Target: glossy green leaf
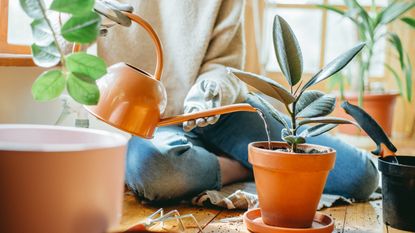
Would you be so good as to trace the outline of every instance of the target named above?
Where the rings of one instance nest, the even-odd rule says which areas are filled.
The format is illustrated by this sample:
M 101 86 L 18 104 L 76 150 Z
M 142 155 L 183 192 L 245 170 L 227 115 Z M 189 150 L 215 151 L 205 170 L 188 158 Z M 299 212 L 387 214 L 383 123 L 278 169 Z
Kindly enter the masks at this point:
M 302 92 L 306 90 L 307 88 L 320 82 L 330 77 L 342 69 L 361 51 L 365 45 L 365 43 L 360 43 L 354 47 L 336 58 L 328 64 L 323 68 L 316 74 L 303 86 L 302 91 Z
M 372 151 L 373 154 L 378 155 L 381 153 L 381 143 L 388 147 L 389 150 L 396 152 L 397 150 L 396 148 L 389 139 L 386 134 L 376 121 L 367 113 L 359 107 L 354 105 L 347 102 L 342 102 L 341 106 L 346 112 L 348 114 L 354 118 L 357 123 L 368 135 L 377 145 L 377 149 L 374 151 Z
M 297 39 L 294 33 L 287 22 L 280 16 L 276 15 L 274 19 L 273 28 L 273 38 L 275 53 L 278 62 L 282 72 L 290 85 L 293 86 L 298 83 L 301 79 L 303 68 L 303 60 L 301 50 Z
M 331 113 L 334 109 L 336 101 L 335 97 L 327 95 L 322 92 L 314 90 L 309 91 L 305 91 L 301 96 L 296 103 L 295 108 L 295 113 L 296 117 L 305 118 L 318 117 L 325 116 Z
M 404 60 L 403 49 L 401 41 L 399 37 L 396 33 L 389 33 L 389 41 L 393 46 L 397 52 L 399 56 L 399 59 L 402 70 L 404 66 Z
M 385 63 L 385 67 L 392 73 L 392 75 L 394 78 L 397 84 L 400 96 L 401 95 L 403 95 L 403 91 L 402 82 L 399 76 L 395 70 L 396 69 L 393 69 L 390 65 L 386 64 Z
M 324 124 L 318 124 L 310 127 L 302 131 L 299 136 L 306 138 L 307 137 L 313 137 L 318 136 L 325 133 L 329 131 L 337 126 L 337 124 L 326 124 L 322 123 Z
M 403 18 L 401 18 L 401 20 L 410 26 L 415 29 L 415 18 L 405 17 Z
M 267 110 L 273 118 L 283 125 L 285 128 L 289 128 L 289 126 L 287 122 L 281 114 L 267 101 L 258 95 L 253 93 L 258 99 L 266 108 Z
M 301 120 L 298 124 L 299 126 L 312 123 L 317 123 L 334 124 L 352 124 L 357 126 L 358 128 L 359 126 L 359 125 L 352 121 L 346 119 L 335 117 L 315 117 L 317 118 L 312 118 Z
M 50 67 L 54 66 L 58 64 L 60 60 L 60 54 L 56 45 L 54 42 L 53 42 L 46 46 L 39 46 L 35 44 L 32 44 L 31 48 L 34 62 L 37 66 L 46 67 Z
M 95 80 L 99 79 L 100 78 L 104 75 L 105 75 L 107 71 L 106 68 L 107 68 L 105 63 L 103 59 L 96 56 L 92 55 L 82 52 L 78 52 L 78 53 L 71 54 L 65 58 L 67 68 L 68 68 L 70 72 L 82 74 L 87 76 Z
M 53 42 L 54 40 L 52 32 L 50 28 L 45 19 L 42 18 L 34 20 L 31 24 L 31 27 L 33 38 L 35 44 L 41 46 L 46 46 Z
M 30 18 L 37 19 L 43 18 L 44 16 L 42 12 L 41 0 L 19 0 L 20 4 L 20 5 L 23 10 Z
M 67 40 L 71 42 L 82 43 L 91 43 L 95 41 L 99 33 L 99 30 L 101 18 L 96 12 L 90 12 L 86 14 L 79 16 L 73 16 L 65 23 L 61 29 L 61 33 L 63 37 Z
M 415 6 L 415 2 L 414 1 L 410 2 L 400 1 L 402 2 L 396 1 L 386 7 L 380 12 L 378 16 L 378 20 L 380 24 L 387 24 L 393 21 L 401 16 L 409 10 L 413 8 Z
M 63 91 L 65 87 L 65 77 L 61 70 L 48 70 L 50 71 L 46 71 L 39 76 L 33 84 L 32 87 L 32 95 L 35 100 L 40 101 L 46 101 L 54 99 L 60 95 Z
M 290 145 L 294 144 L 299 145 L 297 144 L 302 144 L 306 142 L 305 138 L 300 136 L 288 135 L 290 136 L 286 136 L 282 138 L 282 139 Z
M 67 89 L 69 94 L 73 99 L 82 104 L 89 105 L 95 105 L 98 103 L 99 99 L 99 91 L 98 87 L 95 82 L 90 80 L 86 80 L 82 75 L 78 74 L 70 73 L 69 77 L 67 81 Z
M 50 6 L 50 9 L 53 10 L 60 12 L 73 14 L 74 15 L 82 15 L 91 12 L 93 8 L 95 1 L 96 0 L 54 0 Z
M 412 100 L 412 68 L 410 59 L 408 54 L 406 54 L 406 60 L 407 66 L 406 64 L 404 72 L 405 74 L 406 90 L 407 98 L 407 99 L 410 103 Z
M 295 101 L 295 97 L 281 85 L 273 80 L 269 78 L 248 72 L 246 72 L 232 68 L 228 68 L 229 72 L 244 82 L 260 91 L 264 94 L 271 97 L 276 99 L 287 105 Z

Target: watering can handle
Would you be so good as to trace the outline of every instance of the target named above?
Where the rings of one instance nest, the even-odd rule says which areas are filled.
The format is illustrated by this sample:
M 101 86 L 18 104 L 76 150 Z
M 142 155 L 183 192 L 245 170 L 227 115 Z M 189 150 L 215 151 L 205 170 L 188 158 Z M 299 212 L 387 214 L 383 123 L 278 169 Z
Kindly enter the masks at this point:
M 157 34 L 149 23 L 139 16 L 135 14 L 129 12 L 125 12 L 123 11 L 122 13 L 135 22 L 144 28 L 149 34 L 153 42 L 156 47 L 156 51 L 157 61 L 155 70 L 154 77 L 156 80 L 160 80 L 162 74 L 163 66 L 163 55 L 162 46 L 159 38 Z
M 121 12 L 130 19 L 135 22 L 141 26 L 148 32 L 156 47 L 156 51 L 157 61 L 154 76 L 155 79 L 159 81 L 161 77 L 163 68 L 163 52 L 161 43 L 159 38 L 156 33 L 152 27 L 149 23 L 139 16 L 129 12 L 123 12 L 125 11 Z M 77 43 L 75 43 L 72 48 L 72 52 L 77 52 L 81 50 L 81 45 Z

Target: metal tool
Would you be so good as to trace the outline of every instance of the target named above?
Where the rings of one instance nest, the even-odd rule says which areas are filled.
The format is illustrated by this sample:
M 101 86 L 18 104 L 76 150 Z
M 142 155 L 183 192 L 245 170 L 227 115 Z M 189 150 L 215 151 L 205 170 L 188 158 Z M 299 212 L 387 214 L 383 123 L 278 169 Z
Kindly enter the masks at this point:
M 167 221 L 173 220 L 177 220 L 180 232 L 182 232 L 186 230 L 186 228 L 182 220 L 182 219 L 189 218 L 196 224 L 199 230 L 199 231 L 203 233 L 203 230 L 200 225 L 192 214 L 180 215 L 181 214 L 177 210 L 173 210 L 165 214 L 164 215 L 164 210 L 161 208 L 149 216 L 142 222 L 134 226 L 123 232 L 123 233 L 136 232 L 146 232 L 149 228 L 154 226 L 158 224 L 162 224 L 163 229 L 164 227 L 164 223 Z

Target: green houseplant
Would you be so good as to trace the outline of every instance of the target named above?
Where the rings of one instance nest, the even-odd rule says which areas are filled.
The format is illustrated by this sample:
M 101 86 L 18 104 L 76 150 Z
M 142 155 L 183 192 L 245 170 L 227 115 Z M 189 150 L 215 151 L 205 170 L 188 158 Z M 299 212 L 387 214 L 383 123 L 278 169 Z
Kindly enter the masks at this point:
M 409 103 L 412 99 L 412 67 L 410 59 L 397 33 L 384 30 L 387 26 L 398 19 L 407 24 L 411 27 L 415 27 L 414 18 L 404 17 L 404 14 L 415 7 L 415 1 L 397 0 L 391 1 L 387 6 L 380 8 L 376 6 L 376 1 L 372 0 L 370 10 L 366 10 L 357 0 L 343 0 L 347 9 L 343 9 L 329 5 L 318 5 L 318 7 L 325 9 L 340 15 L 348 19 L 356 26 L 358 33 L 358 37 L 360 41 L 367 41 L 367 49 L 362 52 L 358 57 L 359 73 L 351 81 L 357 94 L 349 93 L 345 96 L 343 92 L 342 83 L 340 83 L 340 94 L 342 99 L 346 99 L 363 107 L 374 117 L 389 135 L 391 136 L 393 115 L 397 92 L 386 92 L 382 90 L 371 90 L 371 86 L 369 80 L 369 71 L 374 58 L 374 48 L 384 37 L 396 52 L 399 63 L 399 71 L 388 64 L 385 64 L 385 68 L 391 73 L 395 80 L 398 88 L 398 94 L 402 95 Z M 354 134 L 355 130 L 346 126 L 340 127 L 341 132 Z M 347 117 L 343 112 L 339 116 Z
M 93 9 L 95 0 L 53 0 L 48 9 L 42 0 L 20 0 L 20 4 L 22 8 L 29 17 L 33 19 L 31 26 L 34 42 L 31 46 L 33 59 L 36 65 L 46 68 L 53 68 L 42 73 L 33 84 L 32 89 L 32 94 L 35 100 L 40 101 L 46 101 L 54 99 L 61 95 L 66 88 L 70 96 L 79 103 L 87 105 L 93 105 L 97 103 L 99 99 L 99 90 L 95 82 L 107 73 L 107 67 L 104 61 L 99 57 L 81 52 L 74 51 L 66 55 L 61 45 L 66 43 L 87 44 L 94 42 L 99 34 L 101 18 Z M 70 17 L 58 30 L 52 26 L 52 21 L 49 16 L 49 10 L 52 13 L 59 13 L 59 18 L 61 13 L 69 14 Z
M 280 67 L 289 85 L 288 89 L 273 80 L 266 77 L 230 68 L 230 72 L 246 83 L 254 87 L 261 92 L 281 102 L 285 107 L 291 120 L 285 118 L 267 102 L 258 96 L 259 100 L 265 105 L 273 117 L 284 126 L 281 133 L 284 142 L 254 142 L 249 145 L 249 161 L 254 165 L 254 173 L 263 221 L 268 225 L 284 227 L 305 228 L 310 227 L 314 217 L 318 202 L 322 193 L 328 173 L 333 168 L 335 159 L 335 151 L 330 148 L 306 144 L 306 138 L 315 136 L 325 133 L 339 124 L 356 124 L 346 119 L 326 116 L 332 112 L 335 106 L 336 98 L 315 90 L 306 90 L 314 85 L 330 77 L 345 67 L 363 48 L 365 44 L 361 43 L 339 56 L 322 69 L 303 85 L 302 78 L 302 54 L 295 35 L 286 21 L 278 15 L 274 18 L 273 31 L 273 38 L 275 54 Z M 309 124 L 315 125 L 299 132 L 300 127 Z

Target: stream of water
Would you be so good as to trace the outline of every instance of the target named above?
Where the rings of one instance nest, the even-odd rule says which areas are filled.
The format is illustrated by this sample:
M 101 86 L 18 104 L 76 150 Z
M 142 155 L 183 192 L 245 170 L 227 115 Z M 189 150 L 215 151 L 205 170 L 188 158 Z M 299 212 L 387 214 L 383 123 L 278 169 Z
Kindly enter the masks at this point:
M 264 124 L 265 128 L 265 130 L 268 142 L 268 149 L 271 150 L 271 143 L 270 132 L 269 127 L 266 121 L 265 116 L 263 112 L 261 110 L 257 109 L 257 111 Z

